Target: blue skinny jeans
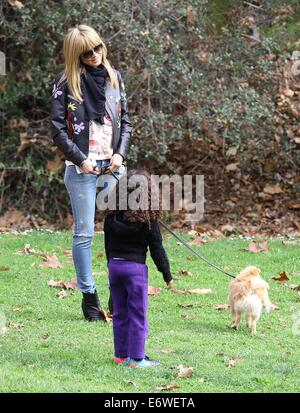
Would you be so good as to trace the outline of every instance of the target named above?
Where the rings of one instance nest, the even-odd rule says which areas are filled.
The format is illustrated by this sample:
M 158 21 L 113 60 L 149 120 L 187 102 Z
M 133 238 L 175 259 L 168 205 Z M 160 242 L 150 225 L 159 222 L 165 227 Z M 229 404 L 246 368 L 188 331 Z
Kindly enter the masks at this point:
M 75 165 L 70 165 L 65 168 L 64 182 L 70 197 L 74 223 L 72 247 L 72 254 L 77 276 L 77 284 L 80 291 L 87 293 L 95 293 L 96 287 L 92 274 L 92 261 L 91 246 L 94 234 L 94 227 L 96 200 L 97 195 L 97 205 L 116 185 L 117 181 L 111 174 L 97 176 L 92 174 L 78 174 Z M 119 178 L 125 173 L 126 169 L 122 164 L 119 169 L 115 174 Z M 98 160 L 96 164 L 100 167 L 104 167 L 109 165 L 109 160 Z M 97 193 L 97 187 L 99 191 L 98 196 Z

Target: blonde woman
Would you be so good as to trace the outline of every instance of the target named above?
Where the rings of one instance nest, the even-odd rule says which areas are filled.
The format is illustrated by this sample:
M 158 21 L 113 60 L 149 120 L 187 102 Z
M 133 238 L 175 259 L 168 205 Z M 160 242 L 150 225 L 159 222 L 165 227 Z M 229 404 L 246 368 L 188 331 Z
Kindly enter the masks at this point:
M 123 162 L 126 156 L 132 128 L 129 118 L 124 84 L 119 71 L 113 69 L 107 58 L 107 49 L 103 41 L 94 29 L 85 25 L 79 25 L 70 29 L 64 39 L 63 50 L 65 62 L 64 71 L 58 75 L 53 84 L 51 117 L 52 135 L 55 144 L 65 156 L 65 170 L 64 181 L 70 197 L 74 221 L 74 229 L 72 247 L 73 260 L 76 270 L 78 288 L 83 292 L 82 308 L 85 319 L 91 321 L 104 320 L 96 288 L 92 274 L 91 244 L 94 234 L 94 224 L 96 197 L 96 187 L 101 188 L 96 203 L 107 194 L 116 183 L 115 178 L 110 174 L 98 175 L 104 170 L 112 171 L 119 177 L 125 173 Z

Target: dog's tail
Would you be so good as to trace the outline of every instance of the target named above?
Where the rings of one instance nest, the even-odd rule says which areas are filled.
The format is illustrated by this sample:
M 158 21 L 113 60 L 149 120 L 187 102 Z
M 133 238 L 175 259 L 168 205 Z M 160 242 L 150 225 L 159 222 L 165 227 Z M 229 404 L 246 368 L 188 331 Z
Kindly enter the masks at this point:
M 262 301 L 267 313 L 269 313 L 273 308 L 274 310 L 274 305 L 270 300 L 268 294 L 268 290 L 269 286 L 267 283 L 267 288 L 264 290 L 263 299 Z

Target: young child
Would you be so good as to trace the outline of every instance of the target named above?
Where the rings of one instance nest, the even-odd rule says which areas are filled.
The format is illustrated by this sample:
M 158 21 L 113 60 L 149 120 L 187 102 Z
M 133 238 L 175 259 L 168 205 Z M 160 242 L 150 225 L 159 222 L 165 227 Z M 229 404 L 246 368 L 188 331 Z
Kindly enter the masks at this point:
M 168 259 L 162 244 L 162 238 L 157 220 L 160 214 L 159 210 L 132 210 L 128 207 L 124 212 L 117 206 L 115 211 L 109 211 L 105 219 L 104 227 L 105 237 L 105 248 L 109 271 L 109 280 L 113 309 L 113 322 L 115 362 L 134 367 L 144 367 L 157 366 L 159 362 L 149 359 L 145 354 L 145 343 L 148 333 L 147 309 L 148 301 L 148 268 L 145 264 L 148 246 L 152 258 L 158 269 L 163 275 L 166 284 L 170 287 L 173 283 Z M 150 177 L 146 172 L 134 170 L 122 177 L 116 188 L 117 200 L 119 206 L 118 197 L 119 186 L 125 178 L 127 182 L 133 175 L 139 175 L 148 181 L 149 193 L 148 197 L 149 205 L 151 205 L 150 182 Z M 129 187 L 126 194 L 127 200 L 131 192 Z

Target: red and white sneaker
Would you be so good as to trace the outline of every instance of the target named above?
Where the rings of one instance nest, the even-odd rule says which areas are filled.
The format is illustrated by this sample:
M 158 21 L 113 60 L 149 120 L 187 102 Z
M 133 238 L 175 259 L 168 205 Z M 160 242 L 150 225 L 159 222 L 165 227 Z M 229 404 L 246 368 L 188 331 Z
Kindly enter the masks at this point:
M 114 358 L 114 363 L 121 365 L 125 365 L 128 364 L 130 358 L 128 357 L 123 358 L 121 357 L 118 357 Z

